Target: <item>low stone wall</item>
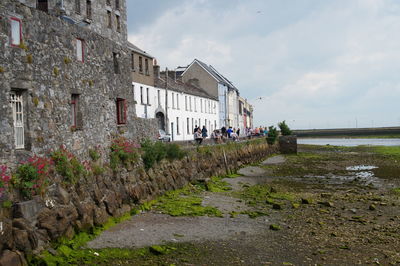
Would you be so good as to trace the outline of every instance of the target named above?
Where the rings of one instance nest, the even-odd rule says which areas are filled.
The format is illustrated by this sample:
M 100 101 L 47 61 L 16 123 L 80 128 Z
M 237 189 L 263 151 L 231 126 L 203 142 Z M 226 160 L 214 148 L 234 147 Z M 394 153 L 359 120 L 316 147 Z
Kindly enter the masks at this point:
M 117 173 L 110 170 L 99 176 L 94 176 L 81 180 L 74 186 L 64 186 L 60 184 L 52 184 L 43 198 L 37 197 L 30 201 L 16 203 L 9 209 L 1 209 L 0 216 L 0 265 L 22 260 L 21 254 L 38 253 L 45 249 L 50 242 L 62 237 L 73 237 L 75 232 L 85 230 L 103 224 L 111 217 L 117 217 L 131 210 L 133 206 L 154 198 L 168 191 L 182 187 L 189 182 L 203 179 L 215 175 L 224 175 L 227 169 L 232 170 L 237 169 L 243 165 L 258 161 L 270 154 L 278 151 L 277 146 L 269 147 L 265 142 L 255 141 L 238 145 L 221 145 L 208 148 L 198 152 L 192 152 L 182 160 L 170 162 L 165 160 L 148 171 L 144 170 L 142 163 L 128 169 L 122 168 Z

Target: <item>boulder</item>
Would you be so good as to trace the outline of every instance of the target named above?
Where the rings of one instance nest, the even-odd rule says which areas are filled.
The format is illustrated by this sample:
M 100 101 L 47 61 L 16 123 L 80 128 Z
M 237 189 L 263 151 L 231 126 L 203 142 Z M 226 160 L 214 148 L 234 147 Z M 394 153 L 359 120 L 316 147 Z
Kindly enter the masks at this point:
M 36 217 L 39 212 L 45 207 L 44 203 L 40 198 L 36 197 L 35 199 L 28 201 L 23 202 L 15 203 L 13 207 L 13 216 L 16 218 L 23 218 L 27 220 L 31 220 L 31 219 Z
M 68 229 L 71 225 L 75 224 L 78 217 L 78 213 L 74 206 L 62 206 L 52 209 L 44 209 L 38 216 L 38 228 L 46 229 L 51 239 L 55 239 L 62 236 Z
M 27 264 L 27 263 L 24 257 L 21 253 L 16 251 L 16 252 L 8 250 L 5 250 L 0 258 L 0 266 L 26 266 Z
M 14 249 L 15 245 L 12 232 L 12 221 L 8 219 L 2 219 L 4 220 L 0 221 L 0 251 L 4 249 Z

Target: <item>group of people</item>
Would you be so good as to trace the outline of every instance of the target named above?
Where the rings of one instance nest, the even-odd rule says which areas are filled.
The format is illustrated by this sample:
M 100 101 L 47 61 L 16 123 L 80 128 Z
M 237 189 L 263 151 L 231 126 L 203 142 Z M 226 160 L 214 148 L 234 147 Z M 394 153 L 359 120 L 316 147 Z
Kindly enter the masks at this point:
M 240 128 L 237 129 L 230 127 L 228 129 L 225 127 L 220 128 L 222 129 L 216 129 L 212 132 L 210 137 L 212 138 L 215 143 L 221 143 L 226 139 L 231 139 L 234 141 L 238 141 L 240 134 Z M 193 132 L 194 136 L 194 139 L 198 145 L 200 145 L 204 139 L 208 137 L 208 131 L 206 127 L 204 126 L 201 128 L 196 125 Z
M 246 128 L 245 131 L 245 133 L 247 137 L 258 136 L 268 136 L 268 129 L 267 127 L 263 127 L 259 126 L 261 127 L 250 128 Z

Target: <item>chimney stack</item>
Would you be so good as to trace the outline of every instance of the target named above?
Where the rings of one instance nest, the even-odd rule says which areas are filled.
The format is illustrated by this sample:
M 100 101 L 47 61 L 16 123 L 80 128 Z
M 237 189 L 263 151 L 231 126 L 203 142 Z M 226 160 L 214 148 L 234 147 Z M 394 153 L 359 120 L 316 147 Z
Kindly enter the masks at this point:
M 158 78 L 160 78 L 160 66 L 158 65 L 154 65 L 153 68 L 154 72 L 154 76 Z

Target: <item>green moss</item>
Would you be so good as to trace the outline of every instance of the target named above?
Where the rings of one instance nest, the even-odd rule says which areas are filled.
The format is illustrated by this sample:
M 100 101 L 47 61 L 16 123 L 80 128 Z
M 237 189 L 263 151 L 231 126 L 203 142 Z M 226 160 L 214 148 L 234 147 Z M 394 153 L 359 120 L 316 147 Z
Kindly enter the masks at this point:
M 373 151 L 379 154 L 391 157 L 400 158 L 400 146 L 377 146 L 379 147 L 374 147 Z
M 65 57 L 64 59 L 64 63 L 66 64 L 70 64 L 72 61 L 69 57 Z
M 270 230 L 277 231 L 281 230 L 281 227 L 280 226 L 275 224 L 271 224 L 270 226 Z
M 13 203 L 12 201 L 8 200 L 5 201 L 1 204 L 2 208 L 9 209 L 12 207 Z
M 394 188 L 393 191 L 395 193 L 399 195 L 400 195 L 400 187 L 398 188 Z
M 26 56 L 27 62 L 28 64 L 32 64 L 33 62 L 33 58 L 31 54 L 29 54 Z
M 28 51 L 28 48 L 26 44 L 22 41 L 19 46 L 20 48 L 26 51 Z
M 231 173 L 233 174 L 229 174 L 224 177 L 229 178 L 234 178 L 238 177 L 243 176 L 243 175 L 236 173 Z
M 155 205 L 156 208 L 164 213 L 168 214 L 172 216 L 203 216 L 205 215 L 210 216 L 223 217 L 222 213 L 217 209 L 213 207 L 207 206 L 202 206 L 202 198 L 196 194 L 201 191 L 199 188 L 192 185 L 189 185 L 184 188 L 179 190 L 168 192 L 163 196 L 158 199 Z
M 36 108 L 39 104 L 39 98 L 37 97 L 33 97 L 32 100 L 32 102 L 35 106 Z
M 56 67 L 54 67 L 53 72 L 54 76 L 58 76 L 59 74 L 59 69 Z
M 211 177 L 211 181 L 207 183 L 206 184 L 206 190 L 212 192 L 224 192 L 232 190 L 232 189 L 229 184 L 225 181 L 221 180 L 224 178 L 220 177 L 214 177 Z

